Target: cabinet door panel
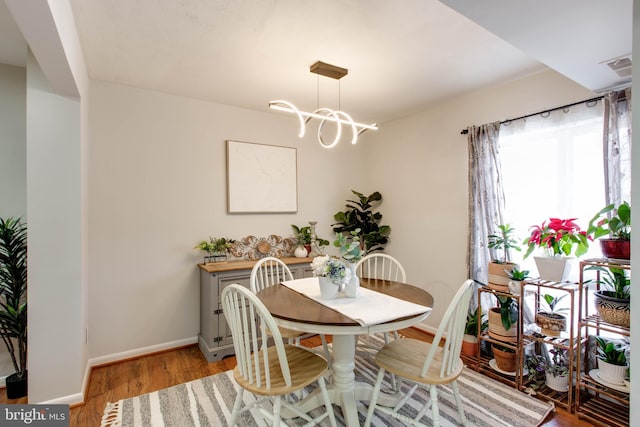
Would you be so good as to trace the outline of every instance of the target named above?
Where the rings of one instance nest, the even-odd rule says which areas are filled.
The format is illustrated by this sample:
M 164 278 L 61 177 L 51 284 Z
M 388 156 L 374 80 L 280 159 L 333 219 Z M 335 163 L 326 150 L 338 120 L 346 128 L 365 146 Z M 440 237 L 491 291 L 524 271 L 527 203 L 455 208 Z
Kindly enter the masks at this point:
M 250 290 L 250 276 L 243 274 L 245 275 L 230 276 L 219 279 L 218 294 L 218 307 L 220 314 L 218 321 L 218 336 L 221 340 L 219 345 L 232 345 L 233 343 L 231 332 L 228 326 L 225 318 L 222 312 L 222 308 L 220 296 L 225 287 L 235 283 L 240 284 Z

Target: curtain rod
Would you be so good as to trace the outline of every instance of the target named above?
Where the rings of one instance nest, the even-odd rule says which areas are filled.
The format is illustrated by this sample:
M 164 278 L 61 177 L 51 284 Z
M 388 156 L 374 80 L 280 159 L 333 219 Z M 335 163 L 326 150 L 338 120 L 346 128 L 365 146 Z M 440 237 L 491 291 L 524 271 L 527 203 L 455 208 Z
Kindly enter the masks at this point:
M 602 100 L 604 96 L 599 96 L 593 98 L 573 103 L 558 107 L 550 109 L 545 110 L 538 112 L 525 115 L 513 119 L 509 119 L 501 121 L 500 124 L 504 124 L 510 122 L 523 119 L 537 115 L 549 113 L 558 110 L 567 108 L 585 103 Z M 468 129 L 463 129 L 460 134 L 464 135 L 468 134 Z

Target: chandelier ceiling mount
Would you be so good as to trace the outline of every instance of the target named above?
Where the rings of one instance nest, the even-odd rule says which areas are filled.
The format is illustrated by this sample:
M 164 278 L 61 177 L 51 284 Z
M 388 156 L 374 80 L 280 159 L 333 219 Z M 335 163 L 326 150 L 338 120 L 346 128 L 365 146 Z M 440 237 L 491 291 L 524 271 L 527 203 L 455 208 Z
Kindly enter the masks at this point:
M 371 125 L 354 122 L 350 115 L 342 111 L 338 111 L 327 108 L 318 108 L 312 112 L 301 111 L 290 102 L 283 100 L 275 100 L 269 102 L 269 107 L 276 110 L 294 114 L 297 116 L 300 127 L 298 135 L 301 138 L 305 135 L 306 125 L 312 118 L 317 118 L 321 121 L 318 127 L 318 140 L 321 145 L 326 148 L 330 148 L 336 145 L 340 140 L 342 133 L 342 124 L 351 127 L 352 133 L 352 144 L 356 143 L 359 135 L 367 130 L 378 130 L 376 123 Z M 348 69 L 318 61 L 310 66 L 310 72 L 338 80 L 348 74 Z M 334 139 L 330 142 L 325 142 L 323 135 L 324 126 L 328 122 L 336 123 L 336 131 Z

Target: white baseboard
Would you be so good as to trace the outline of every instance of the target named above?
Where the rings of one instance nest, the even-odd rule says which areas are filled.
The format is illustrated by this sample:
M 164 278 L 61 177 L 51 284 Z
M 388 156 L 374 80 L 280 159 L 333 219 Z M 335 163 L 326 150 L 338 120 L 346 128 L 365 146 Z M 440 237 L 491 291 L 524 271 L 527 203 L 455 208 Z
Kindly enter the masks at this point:
M 116 362 L 130 358 L 142 356 L 148 354 L 180 347 L 197 343 L 197 337 L 191 337 L 180 340 L 159 344 L 142 348 L 135 349 L 119 353 L 103 356 L 97 358 L 89 359 L 88 366 L 93 367 Z

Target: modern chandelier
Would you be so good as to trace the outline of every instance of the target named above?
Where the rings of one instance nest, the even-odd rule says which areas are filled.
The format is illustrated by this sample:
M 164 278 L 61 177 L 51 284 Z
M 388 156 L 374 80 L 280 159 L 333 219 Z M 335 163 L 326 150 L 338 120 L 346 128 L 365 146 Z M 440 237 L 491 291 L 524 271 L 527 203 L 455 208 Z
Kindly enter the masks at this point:
M 275 100 L 269 102 L 269 107 L 272 109 L 294 114 L 297 116 L 300 127 L 298 135 L 301 139 L 304 136 L 307 124 L 311 119 L 316 118 L 320 120 L 318 128 L 318 140 L 321 145 L 326 148 L 332 148 L 338 143 L 342 135 L 342 126 L 345 125 L 351 127 L 352 133 L 351 143 L 356 145 L 359 135 L 367 130 L 379 130 L 376 124 L 369 125 L 355 122 L 350 115 L 342 111 L 338 111 L 327 108 L 318 108 L 312 112 L 301 111 L 293 103 L 283 100 Z M 318 61 L 310 66 L 310 72 L 339 80 L 348 73 L 347 69 Z M 336 123 L 336 131 L 334 139 L 328 143 L 324 141 L 323 134 L 324 127 L 327 122 L 331 122 Z

